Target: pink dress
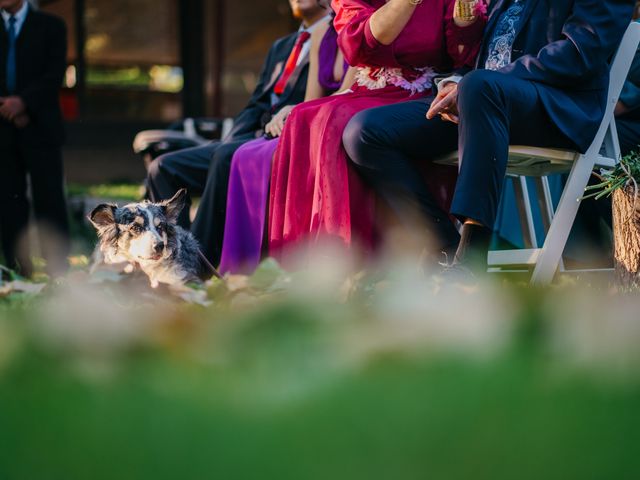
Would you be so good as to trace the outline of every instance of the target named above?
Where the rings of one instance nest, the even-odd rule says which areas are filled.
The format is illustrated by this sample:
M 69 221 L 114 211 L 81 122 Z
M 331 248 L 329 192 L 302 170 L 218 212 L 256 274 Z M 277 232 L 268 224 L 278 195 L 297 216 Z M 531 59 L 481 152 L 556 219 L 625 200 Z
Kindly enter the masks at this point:
M 473 66 L 484 25 L 484 18 L 467 28 L 459 28 L 453 21 L 454 0 L 426 0 L 418 6 L 408 24 L 398 38 L 390 45 L 382 45 L 372 35 L 369 23 L 374 12 L 385 4 L 385 0 L 333 0 L 333 7 L 336 12 L 334 24 L 338 33 L 338 43 L 350 65 L 359 66 L 357 80 L 350 93 L 309 102 L 296 106 L 288 118 L 279 145 L 275 153 L 271 179 L 269 214 L 269 253 L 282 260 L 289 247 L 306 240 L 312 246 L 326 239 L 347 247 L 358 244 L 365 248 L 373 246 L 374 205 L 373 196 L 348 161 L 342 142 L 343 131 L 351 118 L 357 113 L 366 109 L 424 97 L 431 94 L 431 81 L 436 72 L 446 72 L 465 65 Z

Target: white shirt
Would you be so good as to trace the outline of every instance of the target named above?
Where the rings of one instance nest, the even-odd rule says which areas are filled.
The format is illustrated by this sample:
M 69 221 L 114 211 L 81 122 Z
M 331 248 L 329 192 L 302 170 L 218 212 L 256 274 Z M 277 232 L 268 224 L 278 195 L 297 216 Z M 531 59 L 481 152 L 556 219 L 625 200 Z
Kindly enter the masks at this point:
M 311 41 L 309 38 L 303 45 L 299 56 L 297 60 L 296 67 L 300 65 L 303 61 L 307 61 L 311 46 Z M 324 17 L 313 24 L 306 29 L 302 24 L 298 31 L 300 33 L 305 31 L 310 34 L 320 25 L 324 22 L 328 22 L 332 14 L 329 14 Z M 277 104 L 279 100 L 279 96 L 272 92 L 271 97 L 271 102 L 272 106 Z
M 29 9 L 29 1 L 25 0 L 20 10 L 13 15 L 16 20 L 15 27 L 16 39 L 20 33 L 26 19 Z M 10 26 L 9 21 L 12 15 L 4 10 L 0 10 L 1 15 L 4 21 L 5 30 L 8 32 Z

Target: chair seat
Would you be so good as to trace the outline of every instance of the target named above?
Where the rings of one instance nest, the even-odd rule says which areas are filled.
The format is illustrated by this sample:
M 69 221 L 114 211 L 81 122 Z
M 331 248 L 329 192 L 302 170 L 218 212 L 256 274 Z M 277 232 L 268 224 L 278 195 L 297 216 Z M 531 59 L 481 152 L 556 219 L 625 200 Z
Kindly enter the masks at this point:
M 517 175 L 538 177 L 561 173 L 566 173 L 570 171 L 572 164 L 579 155 L 575 151 L 560 149 L 551 149 L 527 146 L 511 146 L 509 150 L 509 159 L 507 169 L 507 175 Z M 444 165 L 455 166 L 458 164 L 458 153 L 455 151 L 435 160 L 435 163 Z

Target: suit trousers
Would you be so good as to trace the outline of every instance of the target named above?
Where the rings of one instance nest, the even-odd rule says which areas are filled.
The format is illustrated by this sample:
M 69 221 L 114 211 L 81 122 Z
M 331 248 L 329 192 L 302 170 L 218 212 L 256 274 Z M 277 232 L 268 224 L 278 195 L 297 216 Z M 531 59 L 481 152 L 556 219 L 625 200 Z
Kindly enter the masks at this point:
M 160 156 L 151 163 L 147 180 L 151 199 L 156 202 L 168 199 L 181 188 L 186 188 L 190 195 L 202 197 L 192 226 L 189 215 L 190 198 L 177 223 L 184 228 L 191 230 L 199 242 L 203 253 L 212 264 L 217 266 L 220 261 L 224 232 L 228 187 L 232 157 L 236 150 L 250 139 L 242 139 L 222 142 L 215 142 L 202 146 L 182 150 Z
M 2 238 L 2 249 L 7 266 L 18 271 L 25 276 L 31 276 L 32 270 L 28 242 L 24 236 L 27 231 L 31 207 L 27 193 L 27 181 L 30 181 L 34 217 L 38 226 L 39 241 L 41 252 L 46 260 L 48 273 L 55 275 L 63 273 L 67 267 L 67 258 L 70 252 L 69 223 L 64 184 L 63 160 L 61 146 L 42 142 L 32 137 L 30 127 L 20 130 L 3 122 L 0 126 L 0 195 L 2 204 L 0 210 L 0 234 Z
M 487 70 L 475 70 L 464 77 L 459 84 L 458 97 L 459 119 L 459 150 L 460 169 L 451 211 L 462 220 L 469 218 L 480 222 L 488 228 L 493 228 L 506 172 L 509 145 L 524 145 L 547 148 L 578 148 L 556 127 L 543 106 L 535 82 L 518 79 L 513 75 Z
M 434 246 L 437 251 L 455 249 L 459 240 L 459 236 L 447 213 L 440 208 L 424 181 L 416 165 L 416 161 L 429 161 L 455 150 L 457 143 L 457 129 L 454 124 L 443 121 L 439 118 L 429 121 L 425 116 L 433 98 L 426 98 L 420 100 L 405 102 L 369 109 L 356 114 L 346 127 L 343 137 L 343 143 L 349 157 L 365 180 L 381 197 L 405 226 L 411 229 L 415 228 L 416 213 L 423 218 L 438 244 Z

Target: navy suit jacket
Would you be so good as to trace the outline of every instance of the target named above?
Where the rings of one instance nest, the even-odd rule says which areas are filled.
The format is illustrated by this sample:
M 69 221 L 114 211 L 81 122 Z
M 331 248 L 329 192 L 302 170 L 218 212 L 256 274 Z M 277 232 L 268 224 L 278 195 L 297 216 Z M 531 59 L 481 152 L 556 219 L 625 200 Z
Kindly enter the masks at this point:
M 309 61 L 308 56 L 300 62 L 289 79 L 285 88 L 276 105 L 272 107 L 271 100 L 274 87 L 295 44 L 298 34 L 295 32 L 276 41 L 270 49 L 262 69 L 259 80 L 247 105 L 234 119 L 234 126 L 224 141 L 233 141 L 254 138 L 260 135 L 262 130 L 273 114 L 286 105 L 295 105 L 304 101 L 309 67 Z
M 66 67 L 67 38 L 65 24 L 61 19 L 30 8 L 18 37 L 16 47 L 17 89 L 16 94 L 22 98 L 26 106 L 31 121 L 24 133 L 26 140 L 33 144 L 60 144 L 63 140 L 63 123 L 59 99 L 59 94 Z M 0 18 L 0 96 L 7 96 L 6 77 L 6 62 L 8 50 L 8 36 L 3 22 Z M 5 142 L 3 135 L 12 135 L 13 127 L 0 118 L 0 141 Z
M 532 81 L 538 90 L 541 100 L 551 119 L 569 139 L 573 141 L 577 149 L 584 153 L 591 144 L 604 115 L 607 99 L 610 62 L 631 19 L 635 0 L 526 0 L 526 5 L 512 52 L 512 63 L 499 70 L 521 79 Z M 505 0 L 492 0 L 489 18 L 479 60 L 481 65 L 486 57 L 486 48 L 501 14 L 509 3 Z

